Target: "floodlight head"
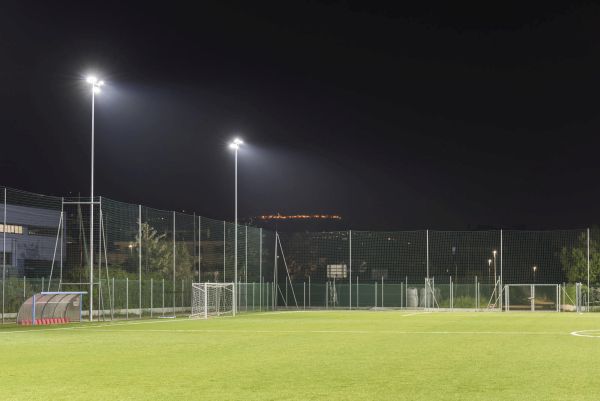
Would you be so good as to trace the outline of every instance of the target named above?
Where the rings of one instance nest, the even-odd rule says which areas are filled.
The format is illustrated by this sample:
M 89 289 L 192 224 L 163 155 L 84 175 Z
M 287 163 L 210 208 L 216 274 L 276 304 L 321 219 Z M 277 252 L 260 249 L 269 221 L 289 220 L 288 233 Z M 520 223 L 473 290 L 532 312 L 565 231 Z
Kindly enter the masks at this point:
M 536 272 L 537 270 L 537 266 L 533 266 L 533 271 Z
M 242 140 L 239 138 L 235 138 L 233 141 L 234 144 L 238 145 L 242 145 L 244 143 L 243 140 Z
M 100 86 L 102 86 L 106 83 L 102 80 L 100 80 L 97 85 Z
M 488 259 L 488 265 L 491 265 L 492 261 L 492 259 Z
M 86 82 L 90 84 L 95 85 L 97 82 L 97 78 L 94 76 L 89 76 L 86 78 Z
M 239 144 L 233 143 L 233 142 L 229 144 L 229 148 L 233 150 L 238 150 L 239 148 Z
M 497 252 L 496 250 L 493 250 L 493 255 L 496 256 Z

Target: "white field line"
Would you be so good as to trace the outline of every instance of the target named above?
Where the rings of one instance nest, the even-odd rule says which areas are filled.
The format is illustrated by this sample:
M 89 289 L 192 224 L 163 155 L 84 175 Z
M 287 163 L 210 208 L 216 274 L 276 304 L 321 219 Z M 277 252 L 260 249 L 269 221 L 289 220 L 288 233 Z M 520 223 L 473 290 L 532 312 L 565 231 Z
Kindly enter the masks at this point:
M 517 335 L 552 335 L 563 336 L 571 334 L 566 332 L 539 332 L 499 331 L 405 331 L 383 330 L 252 330 L 242 329 L 238 330 L 224 329 L 135 329 L 125 330 L 103 329 L 95 330 L 92 328 L 86 331 L 101 332 L 129 332 L 133 333 L 148 332 L 156 332 L 161 333 L 165 332 L 172 333 L 206 333 L 259 334 L 355 334 L 383 334 L 406 335 L 504 335 L 508 335 L 512 336 Z
M 571 335 L 579 337 L 596 338 L 600 338 L 600 329 L 591 329 L 589 330 L 584 330 L 574 331 L 570 333 Z

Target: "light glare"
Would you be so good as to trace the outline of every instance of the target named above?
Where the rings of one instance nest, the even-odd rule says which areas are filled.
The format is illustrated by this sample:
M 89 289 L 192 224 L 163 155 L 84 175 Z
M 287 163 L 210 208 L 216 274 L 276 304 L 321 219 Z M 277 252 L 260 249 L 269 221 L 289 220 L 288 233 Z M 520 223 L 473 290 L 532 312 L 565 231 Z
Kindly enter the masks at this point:
M 97 80 L 98 79 L 94 76 L 88 76 L 86 80 L 88 82 L 86 83 L 92 84 L 96 84 Z
M 101 91 L 100 87 L 96 86 L 94 86 L 93 91 L 96 95 L 97 94 L 101 93 Z
M 230 149 L 237 150 L 239 149 L 239 144 L 235 143 L 230 143 L 229 146 Z

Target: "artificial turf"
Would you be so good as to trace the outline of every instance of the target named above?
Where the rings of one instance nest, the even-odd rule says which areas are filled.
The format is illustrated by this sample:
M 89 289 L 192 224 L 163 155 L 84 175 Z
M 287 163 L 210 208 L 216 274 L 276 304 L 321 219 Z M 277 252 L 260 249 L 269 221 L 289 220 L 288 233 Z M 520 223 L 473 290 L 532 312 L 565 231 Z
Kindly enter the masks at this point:
M 593 330 L 600 336 L 600 314 L 550 313 L 503 313 L 449 312 L 425 313 L 406 311 L 311 311 L 307 312 L 251 313 L 232 318 L 152 320 L 91 324 L 75 324 L 64 327 L 0 327 L 0 400 L 213 400 L 224 399 L 247 400 L 351 400 L 600 400 L 600 337 L 577 337 L 572 331 Z

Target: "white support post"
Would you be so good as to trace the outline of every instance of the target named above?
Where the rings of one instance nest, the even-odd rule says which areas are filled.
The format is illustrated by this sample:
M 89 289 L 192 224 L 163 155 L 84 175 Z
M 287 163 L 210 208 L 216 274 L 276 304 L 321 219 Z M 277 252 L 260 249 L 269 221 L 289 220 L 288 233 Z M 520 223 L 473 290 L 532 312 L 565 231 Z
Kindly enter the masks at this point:
M 381 306 L 383 309 L 384 305 L 384 278 L 382 275 L 381 280 Z
M 357 274 L 356 279 L 356 307 L 358 310 L 359 306 L 359 277 Z
M 352 230 L 349 230 L 349 277 L 348 275 L 349 281 L 349 308 L 351 311 L 352 307 Z
M 500 311 L 502 311 L 502 305 L 504 289 L 503 284 L 503 230 L 500 230 L 500 272 L 499 289 L 498 287 L 499 293 L 499 303 Z M 497 280 L 497 278 L 494 279 Z
M 454 299 L 453 289 L 453 285 L 452 276 L 450 276 L 450 281 L 449 279 L 450 287 L 450 307 L 452 311 L 454 307 L 453 303 Z
M 111 321 L 114 316 L 115 302 L 115 279 L 116 278 L 112 277 L 112 295 L 111 293 L 112 299 L 112 304 L 111 317 Z
M 153 278 L 151 278 L 150 281 L 150 316 L 152 319 L 153 315 Z
M 430 269 L 429 262 L 429 230 L 426 230 L 426 276 L 428 280 L 429 278 L 429 267 Z
M 262 284 L 264 280 L 262 273 L 262 228 L 260 228 L 259 231 L 260 236 L 259 241 L 259 281 L 261 281 L 260 285 L 259 298 L 259 311 L 262 311 L 262 297 L 263 293 L 262 288 Z
M 198 282 L 201 282 L 201 263 L 202 259 L 201 244 L 201 216 L 198 216 Z
M 63 270 L 63 258 L 64 238 L 65 234 L 64 213 L 64 198 L 65 197 L 61 198 L 61 214 L 62 224 L 61 228 L 60 257 L 60 264 L 59 283 L 58 290 L 62 292 Z
M 129 302 L 128 291 L 128 276 L 126 279 L 126 320 L 128 320 L 129 310 L 129 305 L 128 300 Z
M 275 310 L 275 308 L 277 301 L 276 301 L 278 296 L 276 291 L 278 286 L 278 240 L 277 236 L 278 234 L 276 230 L 275 235 L 275 242 L 274 247 L 275 245 L 274 260 L 274 277 L 273 306 L 273 310 Z
M 308 298 L 309 310 L 311 307 L 311 276 L 309 275 L 308 279 L 309 284 L 308 289 Z
M 173 235 L 172 233 L 173 239 L 172 249 L 173 269 L 173 285 L 172 289 L 173 315 L 174 317 L 176 314 L 175 306 L 176 302 L 176 214 L 173 210 Z
M 588 227 L 587 232 L 587 294 L 586 311 L 589 312 L 590 310 L 590 295 L 591 291 L 590 284 L 590 230 Z
M 306 283 L 304 280 L 303 285 L 303 308 L 305 311 L 306 307 Z
M 143 206 L 139 205 L 138 210 L 138 278 L 139 282 L 138 286 L 139 298 L 138 302 L 139 306 L 139 318 L 142 319 L 142 207 Z
M 208 294 L 207 288 L 207 284 L 205 281 L 204 286 L 204 318 L 207 319 L 208 317 L 208 297 L 207 292 Z
M 248 227 L 246 224 L 245 229 L 245 270 L 244 274 L 245 278 L 244 277 L 245 283 L 245 304 L 246 312 L 248 309 Z
M 3 214 L 3 258 L 2 281 L 2 317 L 1 321 L 4 325 L 5 315 L 5 291 L 6 285 L 5 287 L 6 271 L 6 236 L 7 226 L 6 228 L 7 222 L 7 190 L 5 186 L 4 191 Z M 33 316 L 32 320 L 35 321 L 35 316 Z
M 375 281 L 374 284 L 374 290 L 375 300 L 374 304 L 375 303 L 374 307 L 376 308 L 377 306 L 377 281 Z
M 226 282 L 226 223 L 227 222 L 223 221 L 223 282 Z
M 163 277 L 162 282 L 162 314 L 164 317 L 165 311 L 165 281 Z

